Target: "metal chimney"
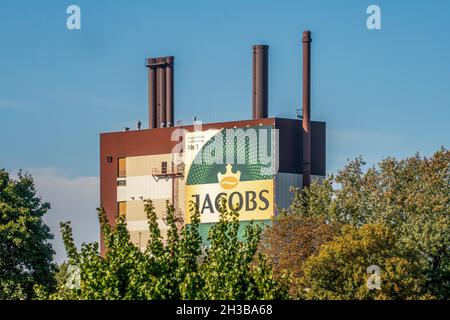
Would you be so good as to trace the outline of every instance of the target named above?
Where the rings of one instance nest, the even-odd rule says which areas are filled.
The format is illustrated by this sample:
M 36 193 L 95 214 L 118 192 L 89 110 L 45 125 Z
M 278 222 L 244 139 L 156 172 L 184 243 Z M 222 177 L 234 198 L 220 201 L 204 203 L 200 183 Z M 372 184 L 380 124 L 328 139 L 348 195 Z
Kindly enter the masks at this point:
M 157 111 L 156 98 L 157 94 L 156 89 L 156 74 L 155 59 L 149 58 L 151 59 L 147 59 L 146 65 L 149 69 L 148 74 L 148 92 L 149 124 L 149 128 L 152 129 L 157 127 Z
M 157 122 L 158 127 L 165 127 L 166 123 L 166 75 L 165 62 L 165 58 L 158 58 L 157 77 L 157 113 L 158 117 Z
M 268 116 L 268 51 L 269 45 L 254 45 L 252 49 L 253 64 L 252 85 L 252 119 L 267 118 Z
M 303 46 L 303 79 L 302 84 L 303 88 L 302 109 L 303 116 L 302 121 L 303 161 L 302 167 L 303 179 L 303 188 L 310 186 L 311 180 L 311 134 L 310 111 L 310 78 L 311 56 L 310 58 L 311 49 L 310 45 L 312 40 L 310 31 L 304 31 L 302 40 Z
M 174 56 L 167 56 L 169 57 L 150 58 L 146 59 L 146 65 L 149 69 L 148 78 L 148 84 L 149 124 L 149 128 L 169 127 L 174 125 L 174 62 Z
M 165 71 L 166 77 L 166 127 L 174 127 L 174 57 L 170 56 L 166 58 L 166 73 Z

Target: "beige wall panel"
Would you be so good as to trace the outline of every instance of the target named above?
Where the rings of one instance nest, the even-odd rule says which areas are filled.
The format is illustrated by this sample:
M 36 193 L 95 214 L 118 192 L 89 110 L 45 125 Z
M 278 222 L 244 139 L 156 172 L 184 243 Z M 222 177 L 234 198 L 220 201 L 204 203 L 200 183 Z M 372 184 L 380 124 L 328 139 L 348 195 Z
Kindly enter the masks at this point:
M 128 201 L 127 204 L 127 212 L 126 217 L 127 221 L 143 220 L 147 219 L 146 212 L 145 214 L 144 207 L 144 202 L 139 200 L 140 201 Z M 166 211 L 166 199 L 155 199 L 154 201 L 153 199 L 153 204 L 158 218 L 161 218 L 163 213 Z M 171 199 L 167 199 L 167 200 L 171 201 Z
M 161 162 L 167 161 L 169 168 L 170 164 L 172 155 L 170 154 L 163 154 L 159 155 L 144 156 L 132 157 L 128 157 L 126 161 L 126 167 L 127 177 L 138 176 L 142 176 L 151 175 L 153 168 L 161 169 Z
M 127 187 L 125 186 L 119 186 L 121 187 L 117 187 L 117 201 L 119 202 L 126 201 L 127 199 Z
M 139 247 L 140 245 L 140 248 L 143 252 L 146 248 L 146 246 L 149 240 L 149 231 L 147 230 L 143 231 L 134 231 L 130 232 L 130 242 Z
M 158 218 L 161 219 L 164 212 L 165 214 L 166 212 L 166 201 L 169 200 L 169 204 L 170 203 L 172 202 L 171 197 L 170 199 L 158 199 L 153 201 L 153 205 L 155 206 L 155 211 L 157 215 Z
M 127 221 L 140 220 L 144 220 L 146 219 L 146 215 L 144 211 L 144 202 L 142 201 L 128 201 L 127 204 L 127 210 L 126 219 Z
M 147 230 L 131 231 L 129 231 L 131 244 L 132 243 L 139 247 L 140 244 L 140 248 L 143 252 L 145 250 L 149 240 L 150 236 L 148 229 Z M 164 229 L 160 230 L 161 235 L 163 244 L 165 244 L 167 239 L 167 237 L 168 229 Z
M 148 230 L 148 221 L 146 220 L 138 220 L 134 221 L 127 221 L 127 228 L 129 232 L 140 232 Z M 157 220 L 157 221 L 159 229 L 162 231 L 162 230 L 166 230 L 169 228 L 168 227 L 165 223 L 165 222 L 160 219 Z
M 140 244 L 140 248 L 143 252 L 145 249 L 150 237 L 149 230 L 144 230 L 146 231 L 131 231 L 130 234 L 130 242 L 139 247 L 139 243 Z M 164 243 L 164 239 L 167 239 L 167 230 L 162 230 L 161 233 L 163 239 L 163 243 Z
M 141 196 L 144 199 L 168 199 L 172 197 L 172 185 L 170 180 L 167 181 L 163 179 L 157 181 L 151 176 L 139 176 L 127 177 L 126 182 L 126 186 L 117 186 L 117 201 L 130 201 L 139 199 Z

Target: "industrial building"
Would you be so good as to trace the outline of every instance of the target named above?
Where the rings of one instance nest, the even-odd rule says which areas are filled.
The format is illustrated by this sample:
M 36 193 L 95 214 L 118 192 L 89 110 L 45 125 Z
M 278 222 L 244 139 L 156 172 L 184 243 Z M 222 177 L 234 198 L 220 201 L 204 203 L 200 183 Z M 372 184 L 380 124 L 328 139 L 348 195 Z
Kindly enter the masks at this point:
M 100 134 L 100 153 L 101 203 L 111 225 L 120 214 L 125 217 L 132 242 L 143 249 L 146 245 L 149 237 L 146 215 L 144 211 L 144 199 L 152 199 L 164 239 L 166 235 L 166 202 L 173 204 L 179 226 L 190 223 L 189 203 L 197 203 L 201 214 L 201 233 L 203 241 L 207 243 L 207 231 L 212 224 L 218 221 L 218 200 L 225 197 L 229 204 L 239 209 L 241 225 L 252 221 L 268 222 L 276 214 L 278 207 L 288 207 L 291 199 L 290 187 L 308 186 L 311 180 L 325 177 L 326 123 L 310 120 L 310 54 L 311 36 L 309 31 L 305 31 L 302 38 L 303 50 L 303 89 L 302 116 L 294 119 L 268 117 L 268 96 L 269 76 L 268 63 L 269 47 L 265 45 L 256 45 L 252 47 L 253 61 L 252 79 L 253 85 L 251 119 L 216 123 L 202 123 L 194 120 L 192 124 L 183 124 L 175 120 L 174 95 L 174 57 L 149 58 L 145 61 L 148 72 L 148 102 L 149 128 L 143 129 L 139 123 L 135 129 Z

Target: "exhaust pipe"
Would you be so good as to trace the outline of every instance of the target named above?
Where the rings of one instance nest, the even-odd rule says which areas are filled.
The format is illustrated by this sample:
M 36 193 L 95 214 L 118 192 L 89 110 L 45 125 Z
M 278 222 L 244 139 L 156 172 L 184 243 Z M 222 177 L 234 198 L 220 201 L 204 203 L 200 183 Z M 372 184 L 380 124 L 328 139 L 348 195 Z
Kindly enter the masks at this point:
M 146 65 L 149 69 L 148 78 L 148 94 L 149 116 L 149 129 L 174 126 L 174 64 L 174 59 L 173 55 L 168 57 L 150 58 L 146 60 Z
M 174 58 L 175 57 L 171 56 L 166 58 L 166 120 L 166 127 L 174 127 L 174 74 L 173 70 L 174 64 Z
M 311 134 L 310 111 L 310 76 L 311 59 L 310 55 L 311 51 L 311 31 L 304 31 L 302 40 L 303 46 L 303 79 L 302 84 L 303 88 L 302 107 L 302 111 L 303 115 L 302 120 L 303 163 L 302 164 L 303 184 L 303 188 L 310 186 L 311 182 Z
M 157 89 L 158 95 L 157 93 L 158 123 L 158 127 L 165 127 L 166 119 L 166 71 L 164 66 L 165 62 L 165 58 L 158 58 L 160 65 L 157 69 Z
M 146 65 L 149 69 L 148 74 L 148 98 L 149 120 L 149 129 L 157 128 L 157 111 L 156 98 L 157 94 L 156 89 L 157 82 L 156 73 L 156 67 L 153 65 L 156 63 L 156 59 L 151 58 L 146 60 Z
M 253 69 L 252 78 L 252 119 L 267 118 L 268 116 L 268 51 L 269 45 L 254 45 L 252 48 L 252 58 Z

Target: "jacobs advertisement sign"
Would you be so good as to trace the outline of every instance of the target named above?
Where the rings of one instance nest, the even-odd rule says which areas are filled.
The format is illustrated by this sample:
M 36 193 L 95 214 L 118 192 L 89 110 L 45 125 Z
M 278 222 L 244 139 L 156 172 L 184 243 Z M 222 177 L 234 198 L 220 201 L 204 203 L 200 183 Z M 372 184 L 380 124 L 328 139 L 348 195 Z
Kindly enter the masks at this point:
M 211 223 L 219 221 L 219 209 L 222 197 L 226 199 L 227 206 L 238 210 L 240 220 L 263 220 L 272 218 L 274 210 L 274 193 L 272 143 L 272 127 L 267 126 L 245 128 L 185 132 L 184 158 L 186 183 L 185 204 L 185 221 L 190 224 L 190 205 L 191 201 L 199 206 L 201 223 Z

